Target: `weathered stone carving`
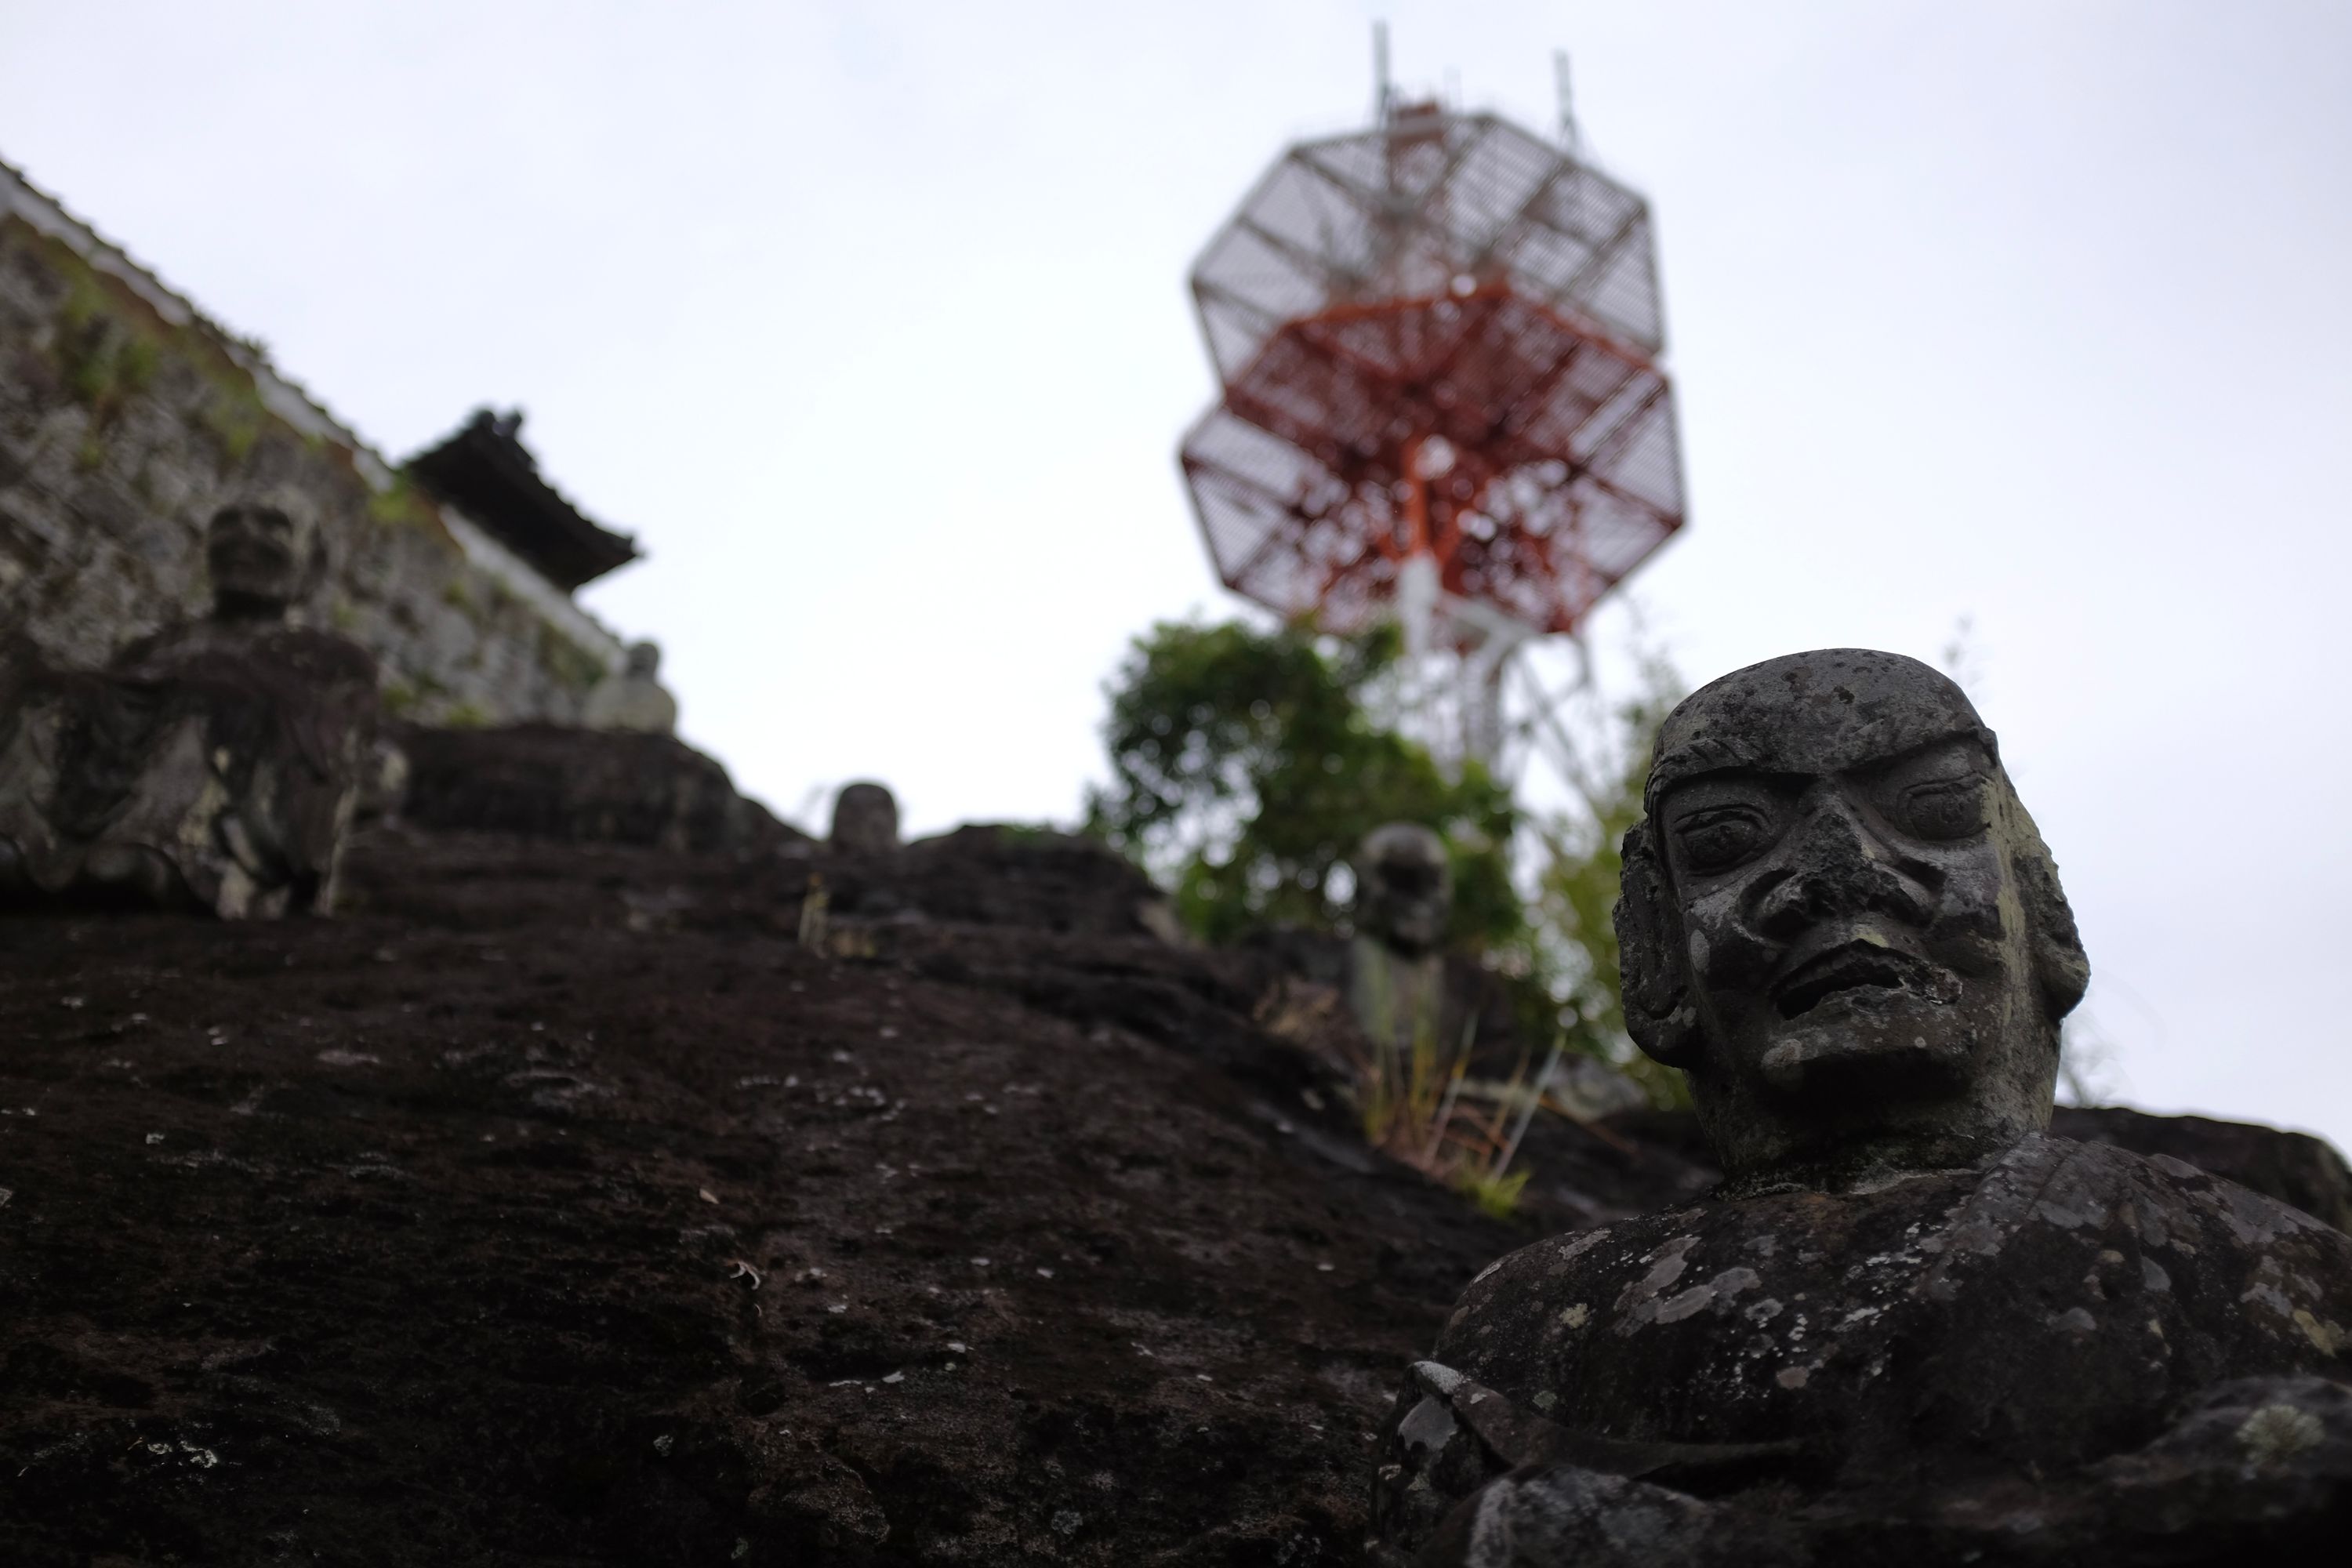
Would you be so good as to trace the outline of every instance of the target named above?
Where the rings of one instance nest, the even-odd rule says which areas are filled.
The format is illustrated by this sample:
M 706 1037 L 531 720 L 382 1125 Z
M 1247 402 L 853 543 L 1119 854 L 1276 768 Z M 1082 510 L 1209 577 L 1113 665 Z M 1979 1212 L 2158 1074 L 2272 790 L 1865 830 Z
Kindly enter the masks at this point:
M 100 674 L 52 671 L 21 646 L 0 676 L 0 902 L 117 904 L 202 910 L 227 918 L 271 918 L 297 909 L 324 912 L 332 906 L 337 862 L 373 737 L 377 686 L 373 658 L 345 638 L 286 624 L 288 612 L 320 568 L 315 527 L 297 500 L 281 497 L 226 506 L 207 527 L 206 559 L 215 595 L 211 617 L 133 642 Z
M 1452 898 L 1451 867 L 1443 838 L 1433 830 L 1417 823 L 1394 821 L 1368 834 L 1352 864 L 1358 879 L 1353 902 L 1357 932 L 1402 953 L 1417 957 L 1438 950 L 1445 935 Z
M 1375 1540 L 1389 1563 L 1524 1564 L 2191 1561 L 2258 1544 L 2294 1550 L 2342 1528 L 2352 1493 L 2352 1237 L 2179 1161 L 2047 1137 L 2060 1018 L 2081 998 L 2088 970 L 2050 857 L 2001 767 L 1995 740 L 1955 686 L 1922 664 L 1884 654 L 1836 649 L 1769 661 L 1704 688 L 1662 730 L 1643 822 L 1627 837 L 1620 920 L 1629 1022 L 1645 1051 L 1685 1070 L 1727 1184 L 1702 1204 L 1559 1237 L 1517 1252 L 1480 1276 L 1397 1402 L 1374 1487 Z
M 900 844 L 898 804 L 892 793 L 882 784 L 860 781 L 845 785 L 836 795 L 828 837 L 833 847 L 857 854 L 882 854 L 897 850 Z
M 1836 651 L 1777 659 L 1716 681 L 1678 708 L 1663 727 L 1646 794 L 1647 817 L 1628 835 L 1619 917 L 1629 1026 L 1645 1051 L 1688 1072 L 1708 1135 L 1734 1182 L 1856 1183 L 1879 1171 L 1958 1165 L 2047 1125 L 2055 1079 L 2059 1020 L 2082 996 L 2089 971 L 2051 858 L 1998 763 L 1993 739 L 1957 686 L 1916 661 L 1863 651 Z
M 1438 1032 L 1445 1013 L 1446 993 L 1443 944 L 1453 903 L 1451 868 L 1444 840 L 1433 830 L 1416 823 L 1391 822 L 1370 831 L 1355 857 L 1354 932 L 1349 950 L 1349 994 L 1354 1015 L 1368 1037 L 1409 1047 L 1418 1036 Z
M 675 731 L 677 716 L 677 700 L 657 679 L 661 653 L 658 644 L 644 639 L 628 647 L 625 670 L 604 680 L 592 689 L 583 705 L 582 724 L 590 729 L 668 734 Z

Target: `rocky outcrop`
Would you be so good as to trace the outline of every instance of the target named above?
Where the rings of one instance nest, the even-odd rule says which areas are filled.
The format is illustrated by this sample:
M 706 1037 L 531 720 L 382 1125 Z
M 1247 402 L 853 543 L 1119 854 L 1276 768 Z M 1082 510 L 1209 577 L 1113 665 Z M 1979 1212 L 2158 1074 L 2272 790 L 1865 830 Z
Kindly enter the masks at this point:
M 2171 1156 L 2296 1208 L 2340 1230 L 2352 1231 L 2352 1173 L 2343 1155 L 2325 1142 L 2308 1134 L 2199 1116 L 2161 1116 L 2119 1107 L 2061 1107 L 2054 1112 L 2052 1131 L 2081 1142 L 2106 1143 L 2147 1156 Z
M 1450 1305 L 1484 1265 L 1549 1232 L 1659 1208 L 1685 1214 L 1711 1174 L 1681 1121 L 1650 1114 L 1536 1124 L 1525 1222 L 1503 1223 L 1362 1148 L 1328 1065 L 1267 1032 L 1263 958 L 1168 943 L 1136 916 L 1150 885 L 1097 845 L 1024 830 L 973 828 L 877 856 L 677 851 L 606 839 L 424 827 L 412 820 L 354 837 L 338 919 L 236 927 L 155 917 L 10 920 L 0 960 L 0 1563 L 411 1565 L 624 1563 L 1333 1565 L 1363 1562 L 1368 1479 L 1400 1369 L 1430 1353 Z M 2268 1383 L 2211 1397 L 2101 1473 L 2159 1535 L 2168 1510 L 2247 1519 L 2252 1542 L 2326 1478 L 2339 1428 L 2324 1390 Z M 1735 1528 L 1747 1563 L 1771 1536 L 1738 1498 L 1793 1472 L 1664 1465 L 1591 1485 L 1648 1500 L 1659 1530 Z M 850 952 L 802 944 L 798 906 L 812 871 L 839 890 Z M 1663 1302 L 1723 1274 L 1695 1255 Z M 1643 1333 L 1721 1324 L 1711 1308 Z
M 1335 1563 L 1358 1558 L 1366 1453 L 1389 1384 L 1479 1264 L 1520 1237 L 1414 1176 L 1347 1150 L 1345 1111 L 1217 1064 L 1283 1057 L 1213 959 L 1127 929 L 1132 872 L 1077 843 L 982 831 L 900 851 L 903 952 L 845 956 L 803 947 L 776 897 L 824 864 L 415 826 L 360 835 L 340 919 L 238 928 L 163 919 L 12 921 L 0 962 L 0 1561 L 256 1563 Z M 881 898 L 888 864 L 835 867 Z
M 2050 1131 L 2054 1135 L 2080 1142 L 2106 1144 L 2139 1154 L 2176 1158 L 2311 1215 L 2338 1229 L 2352 1231 L 2352 1175 L 2342 1154 L 2318 1137 L 2264 1125 L 2196 1116 L 2160 1115 L 2124 1107 L 2061 1107 L 2054 1110 Z M 1697 1118 L 1688 1111 L 1654 1110 L 1610 1116 L 1601 1122 L 1653 1160 L 1672 1158 L 1698 1175 L 1687 1179 L 1680 1197 L 1695 1196 L 1720 1181 Z M 1648 1206 L 1669 1206 L 1671 1196 Z
M 405 786 L 399 814 L 421 827 L 529 835 L 573 842 L 639 845 L 696 852 L 765 849 L 805 838 L 737 791 L 722 765 L 667 734 L 591 731 L 550 725 L 522 725 L 499 729 L 457 730 L 401 726 L 391 733 L 405 762 Z

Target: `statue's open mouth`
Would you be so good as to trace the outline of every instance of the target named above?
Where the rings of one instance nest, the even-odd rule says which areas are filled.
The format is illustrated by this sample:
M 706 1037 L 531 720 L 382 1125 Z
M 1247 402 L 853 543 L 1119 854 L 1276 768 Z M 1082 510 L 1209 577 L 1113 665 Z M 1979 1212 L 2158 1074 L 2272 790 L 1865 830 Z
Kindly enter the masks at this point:
M 1924 962 L 1874 942 L 1856 941 L 1843 943 L 1801 963 L 1773 984 L 1771 997 L 1784 1018 L 1795 1019 L 1834 994 L 1865 988 L 1913 990 L 1930 995 L 1936 992 L 1934 969 Z

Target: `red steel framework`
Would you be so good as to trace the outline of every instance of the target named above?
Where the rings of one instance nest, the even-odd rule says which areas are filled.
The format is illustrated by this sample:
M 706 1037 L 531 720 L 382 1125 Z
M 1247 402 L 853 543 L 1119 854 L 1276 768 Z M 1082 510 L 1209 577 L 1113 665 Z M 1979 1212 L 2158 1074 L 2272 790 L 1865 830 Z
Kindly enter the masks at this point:
M 1504 626 L 1524 635 L 1575 632 L 1597 601 L 1683 524 L 1684 504 L 1671 386 L 1655 363 L 1664 337 L 1646 203 L 1564 150 L 1495 116 L 1418 102 L 1385 111 L 1373 130 L 1290 147 L 1202 254 L 1191 282 L 1223 395 L 1183 439 L 1181 460 L 1208 549 L 1226 586 L 1282 614 L 1345 634 L 1431 597 L 1440 609 L 1417 642 L 1466 655 Z

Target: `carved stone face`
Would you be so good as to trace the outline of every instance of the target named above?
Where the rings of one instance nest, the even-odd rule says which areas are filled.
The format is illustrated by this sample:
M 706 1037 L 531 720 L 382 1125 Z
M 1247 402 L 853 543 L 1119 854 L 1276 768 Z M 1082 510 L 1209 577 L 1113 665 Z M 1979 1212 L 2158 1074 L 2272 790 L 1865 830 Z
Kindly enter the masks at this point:
M 829 838 L 833 845 L 856 854 L 884 854 L 899 847 L 898 806 L 892 793 L 884 784 L 859 781 L 844 786 L 835 798 Z
M 649 680 L 656 678 L 661 659 L 661 650 L 658 644 L 651 640 L 641 640 L 627 647 L 625 658 L 625 673 L 632 679 Z
M 209 521 L 206 536 L 206 561 L 217 616 L 226 618 L 280 617 L 301 594 L 310 562 L 310 542 L 305 530 L 284 510 L 259 502 L 240 502 L 223 508 Z
M 1444 841 L 1432 830 L 1416 823 L 1390 823 L 1369 833 L 1354 861 L 1357 887 L 1354 898 L 1355 923 L 1360 933 L 1375 938 L 1396 951 L 1415 956 L 1433 951 L 1444 942 L 1451 907 L 1451 870 Z
M 1916 660 L 1859 650 L 1827 650 L 1769 661 L 1725 678 L 1689 698 L 1664 725 L 1648 789 L 1649 817 L 1628 838 L 1621 914 L 1630 1021 L 1645 1050 L 1689 1071 L 1703 1121 L 1732 1173 L 1949 1163 L 2047 1124 L 2055 1074 L 2057 1021 L 2079 998 L 2088 973 L 2047 852 L 1999 764 L 1994 740 L 1957 686 Z

